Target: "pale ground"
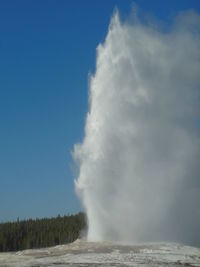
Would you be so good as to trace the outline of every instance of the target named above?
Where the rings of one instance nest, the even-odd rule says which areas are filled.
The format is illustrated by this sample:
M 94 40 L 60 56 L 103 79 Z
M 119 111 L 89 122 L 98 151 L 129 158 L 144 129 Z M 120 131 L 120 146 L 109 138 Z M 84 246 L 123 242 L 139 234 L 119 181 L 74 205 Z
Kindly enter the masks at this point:
M 0 267 L 51 267 L 56 266 L 63 267 L 67 266 L 72 267 L 82 266 L 81 267 L 103 266 L 107 267 L 116 266 L 120 267 L 131 266 L 154 266 L 152 267 L 161 266 L 200 266 L 200 248 L 185 246 L 171 243 L 134 245 L 121 245 L 108 242 L 99 243 L 89 242 L 81 240 L 78 240 L 73 243 L 66 245 L 60 245 L 55 247 L 40 249 L 27 250 L 9 253 L 0 253 Z

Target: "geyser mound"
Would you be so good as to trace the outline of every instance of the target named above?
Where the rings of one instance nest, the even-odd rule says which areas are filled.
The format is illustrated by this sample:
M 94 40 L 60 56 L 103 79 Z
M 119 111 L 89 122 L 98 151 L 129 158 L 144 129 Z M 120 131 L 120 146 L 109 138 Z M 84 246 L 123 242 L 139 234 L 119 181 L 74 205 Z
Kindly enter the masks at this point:
M 90 241 L 108 240 L 129 242 L 152 241 L 174 241 L 190 243 L 194 245 L 200 245 L 200 211 L 199 207 L 200 199 L 200 100 L 199 96 L 200 86 L 200 16 L 192 11 L 181 14 L 175 21 L 171 29 L 164 32 L 154 25 L 140 23 L 137 18 L 131 22 L 121 22 L 117 11 L 111 20 L 107 36 L 104 43 L 98 46 L 97 51 L 96 73 L 90 79 L 90 100 L 85 129 L 85 136 L 82 144 L 75 145 L 74 156 L 79 165 L 79 176 L 76 182 L 76 189 L 85 207 L 89 223 L 88 237 Z

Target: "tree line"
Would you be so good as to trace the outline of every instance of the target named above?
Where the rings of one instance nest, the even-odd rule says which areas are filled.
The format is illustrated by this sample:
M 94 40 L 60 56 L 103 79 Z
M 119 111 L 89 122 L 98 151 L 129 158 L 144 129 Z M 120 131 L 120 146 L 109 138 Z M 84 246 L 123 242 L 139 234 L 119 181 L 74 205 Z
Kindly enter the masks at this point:
M 63 216 L 58 216 L 54 218 L 32 219 L 24 220 L 20 221 L 18 220 L 15 222 L 0 223 L 0 252 L 15 251 L 34 248 L 38 248 L 51 246 L 68 243 L 75 241 L 80 235 L 81 231 L 86 228 L 86 221 L 84 213 L 79 213 L 75 215 Z

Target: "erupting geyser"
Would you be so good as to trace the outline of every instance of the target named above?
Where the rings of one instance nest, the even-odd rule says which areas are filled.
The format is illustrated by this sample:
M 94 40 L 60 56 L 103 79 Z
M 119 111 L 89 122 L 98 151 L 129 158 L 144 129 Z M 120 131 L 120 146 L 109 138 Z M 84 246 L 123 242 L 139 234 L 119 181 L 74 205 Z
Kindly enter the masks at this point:
M 89 107 L 85 129 L 85 136 L 82 144 L 75 145 L 74 156 L 79 165 L 79 176 L 75 183 L 77 191 L 84 205 L 88 219 L 88 239 L 93 241 L 110 240 L 126 242 L 155 241 L 178 241 L 200 246 L 200 98 L 200 16 L 196 13 L 192 11 L 179 14 L 170 29 L 162 31 L 154 24 L 140 23 L 137 18 L 129 22 L 121 22 L 117 11 L 111 20 L 107 36 L 104 43 L 98 46 L 97 53 L 96 73 L 91 77 Z

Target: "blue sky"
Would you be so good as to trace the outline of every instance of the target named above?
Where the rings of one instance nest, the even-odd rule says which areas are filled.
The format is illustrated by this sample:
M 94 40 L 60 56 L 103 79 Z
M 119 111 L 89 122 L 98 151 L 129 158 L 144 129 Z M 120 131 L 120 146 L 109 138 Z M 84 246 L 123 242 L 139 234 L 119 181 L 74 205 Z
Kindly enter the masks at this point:
M 74 144 L 82 140 L 84 129 L 84 124 L 88 103 L 88 72 L 94 72 L 96 48 L 99 42 L 103 42 L 106 35 L 109 21 L 115 7 L 117 6 L 122 17 L 128 16 L 133 1 L 125 0 L 58 0 L 31 0 L 19 1 L 1 0 L 0 5 L 0 221 L 15 220 L 19 218 L 51 217 L 60 214 L 76 213 L 82 209 L 80 203 L 75 194 L 73 181 L 74 177 L 71 153 Z M 175 16 L 179 11 L 187 9 L 194 9 L 200 12 L 200 0 L 150 1 L 139 0 L 135 2 L 143 12 L 149 13 L 168 24 L 171 17 Z

